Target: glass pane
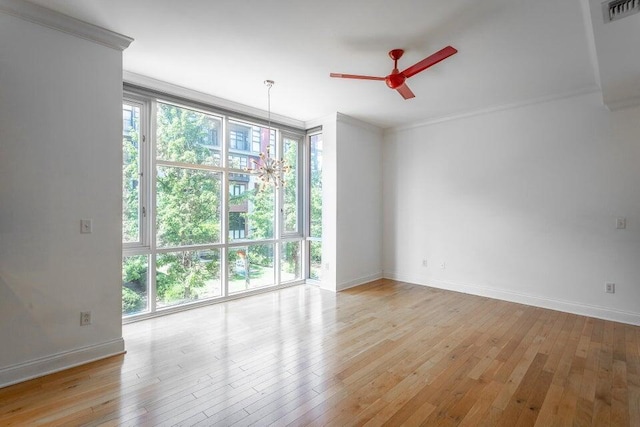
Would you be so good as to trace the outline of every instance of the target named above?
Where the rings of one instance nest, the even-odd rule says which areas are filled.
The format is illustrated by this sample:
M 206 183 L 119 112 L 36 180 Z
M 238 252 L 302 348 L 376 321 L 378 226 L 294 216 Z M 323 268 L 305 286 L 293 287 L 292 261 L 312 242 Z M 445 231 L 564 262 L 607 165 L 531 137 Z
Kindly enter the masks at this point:
M 322 237 L 322 134 L 310 136 L 310 237 Z
M 239 169 L 244 170 L 255 166 L 251 161 L 259 161 L 259 155 L 261 152 L 266 154 L 269 147 L 271 157 L 275 155 L 276 130 L 236 121 L 229 121 L 229 148 L 228 167 L 234 169 Z
M 322 262 L 322 243 L 318 241 L 311 241 L 309 246 L 310 252 L 309 256 L 310 258 L 310 265 L 309 278 L 317 280 L 321 280 Z
M 148 280 L 148 267 L 149 261 L 147 255 L 140 255 L 136 256 L 123 257 L 122 278 L 122 315 L 130 315 L 145 312 L 149 310 L 148 301 L 148 290 L 147 286 Z
M 156 304 L 158 308 L 163 308 L 215 297 L 221 296 L 220 265 L 220 252 L 217 248 L 211 250 L 178 252 L 158 254 L 156 260 Z
M 302 278 L 301 267 L 301 241 L 294 242 L 287 242 L 282 244 L 281 257 L 281 269 L 280 276 L 281 282 L 285 282 L 297 280 Z
M 267 147 L 273 156 L 275 154 L 276 138 L 276 129 L 254 125 L 233 120 L 229 120 L 229 166 L 238 169 L 238 166 L 231 161 L 231 153 L 249 154 L 256 157 L 261 153 L 267 153 Z
M 268 186 L 261 190 L 259 180 L 255 175 L 230 173 L 229 178 L 229 240 L 257 240 L 274 238 L 275 206 L 275 192 L 273 186 Z
M 173 167 L 157 166 L 157 193 L 156 197 L 157 215 L 157 245 L 162 247 L 201 244 L 216 243 L 220 241 L 221 216 L 220 212 L 221 198 L 221 173 Z
M 221 162 L 221 151 L 222 123 L 221 118 L 169 104 L 158 103 L 157 116 L 157 158 L 161 160 L 198 164 L 202 164 L 219 166 Z
M 289 169 L 284 175 L 283 202 L 283 216 L 284 232 L 298 232 L 298 209 L 299 205 L 298 200 L 298 153 L 299 141 L 294 139 L 284 138 L 283 141 L 284 160 Z
M 123 243 L 140 242 L 140 148 L 139 144 L 140 140 L 140 107 L 124 103 L 123 108 L 123 179 L 122 183 L 123 205 Z
M 236 247 L 228 249 L 229 281 L 229 292 L 230 294 L 252 289 L 273 285 L 275 280 L 273 245 L 251 245 L 253 246 Z

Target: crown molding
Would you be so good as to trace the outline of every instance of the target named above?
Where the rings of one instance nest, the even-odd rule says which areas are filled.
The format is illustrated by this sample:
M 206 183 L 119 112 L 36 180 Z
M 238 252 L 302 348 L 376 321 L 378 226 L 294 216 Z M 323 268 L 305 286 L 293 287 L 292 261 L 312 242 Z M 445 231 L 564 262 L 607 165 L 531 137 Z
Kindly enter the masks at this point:
M 0 0 L 0 12 L 17 17 L 21 19 L 69 34 L 121 51 L 127 48 L 133 40 L 132 38 L 77 19 L 39 5 L 23 0 Z
M 123 82 L 153 90 L 198 102 L 219 107 L 231 111 L 233 111 L 266 120 L 269 116 L 267 111 L 211 95 L 191 89 L 125 70 L 123 72 Z M 305 129 L 303 121 L 298 120 L 271 112 L 271 121 L 298 129 Z
M 427 120 L 397 127 L 393 127 L 385 129 L 385 134 L 391 134 L 403 131 L 432 125 L 444 122 L 463 119 L 481 115 L 489 114 L 501 111 L 509 110 L 550 102 L 591 94 L 600 92 L 600 88 L 596 85 L 591 85 L 575 90 L 542 97 L 525 100 L 518 102 L 493 106 L 449 115 L 445 115 Z
M 327 126 L 328 124 L 337 122 L 337 113 L 332 113 L 332 114 L 304 122 L 305 129 L 310 129 Z
M 336 121 L 352 125 L 359 128 L 370 131 L 374 133 L 382 135 L 383 131 L 382 128 L 361 120 L 345 114 L 338 112 L 336 115 Z
M 629 108 L 640 106 L 640 96 L 635 96 L 637 97 L 632 97 L 614 101 L 610 101 L 605 104 L 610 111 L 616 111 L 624 109 Z
M 335 112 L 324 117 L 304 122 L 306 129 L 314 128 L 325 124 L 334 122 L 337 123 L 339 122 L 347 124 L 381 135 L 383 134 L 383 129 L 370 123 L 339 112 Z

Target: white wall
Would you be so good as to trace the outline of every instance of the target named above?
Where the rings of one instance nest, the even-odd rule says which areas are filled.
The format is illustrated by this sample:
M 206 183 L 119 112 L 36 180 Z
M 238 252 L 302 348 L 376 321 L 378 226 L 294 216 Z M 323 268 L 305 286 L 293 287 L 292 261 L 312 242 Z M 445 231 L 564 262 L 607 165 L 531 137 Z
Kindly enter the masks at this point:
M 640 106 L 640 55 L 629 53 L 637 51 L 637 42 L 640 38 L 640 15 L 633 15 L 611 22 L 604 22 L 603 0 L 581 0 L 585 12 L 585 22 L 587 26 L 587 36 L 593 52 L 594 68 L 597 72 L 598 83 L 602 89 L 602 98 L 605 104 L 612 110 L 632 106 Z
M 336 275 L 337 289 L 341 290 L 371 281 L 382 277 L 382 131 L 373 126 L 339 113 L 337 117 L 337 182 L 336 255 L 337 270 Z
M 119 352 L 124 349 L 121 335 L 121 146 L 122 52 L 118 50 L 0 13 L 0 163 L 0 330 L 0 386 Z M 80 221 L 83 217 L 93 219 L 93 234 L 80 234 Z M 80 327 L 80 311 L 93 312 L 93 325 Z
M 322 274 L 320 286 L 325 290 L 338 291 L 374 280 L 382 277 L 382 149 L 383 135 L 381 129 L 343 114 L 337 113 L 306 124 L 307 129 L 322 125 L 323 143 L 323 197 Z
M 640 324 L 640 121 L 640 108 L 609 112 L 603 107 L 599 94 L 594 93 L 550 102 L 391 132 L 384 137 L 384 273 L 386 277 L 632 323 Z M 616 217 L 627 217 L 627 229 L 616 230 Z M 617 284 L 614 296 L 603 292 L 607 281 Z
M 336 267 L 337 251 L 337 193 L 336 189 L 337 183 L 337 124 L 336 113 L 306 124 L 307 129 L 322 126 L 322 185 L 322 264 L 320 288 L 335 292 L 337 288 L 337 271 Z

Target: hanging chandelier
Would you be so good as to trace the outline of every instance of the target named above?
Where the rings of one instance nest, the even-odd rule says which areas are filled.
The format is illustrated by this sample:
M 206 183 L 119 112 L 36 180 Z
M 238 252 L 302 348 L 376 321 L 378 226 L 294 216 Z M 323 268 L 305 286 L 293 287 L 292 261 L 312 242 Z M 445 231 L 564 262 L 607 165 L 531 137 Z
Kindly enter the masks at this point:
M 271 111 L 270 90 L 274 84 L 274 80 L 265 80 L 264 83 L 267 87 L 268 107 L 268 136 L 266 153 L 262 152 L 259 155 L 259 160 L 251 159 L 253 166 L 245 168 L 245 171 L 257 177 L 260 181 L 260 191 L 270 186 L 278 187 L 285 184 L 284 178 L 284 174 L 288 172 L 290 168 L 282 158 L 279 160 L 270 156 L 271 129 Z

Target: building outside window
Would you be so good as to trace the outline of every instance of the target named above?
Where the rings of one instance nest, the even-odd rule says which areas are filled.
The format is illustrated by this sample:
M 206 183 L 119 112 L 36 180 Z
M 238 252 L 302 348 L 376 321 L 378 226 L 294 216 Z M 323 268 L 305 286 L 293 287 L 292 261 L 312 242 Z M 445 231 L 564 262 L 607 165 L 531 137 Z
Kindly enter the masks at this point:
M 232 150 L 249 151 L 249 135 L 250 129 L 245 127 L 241 127 L 236 125 L 233 125 L 229 132 L 229 148 Z

